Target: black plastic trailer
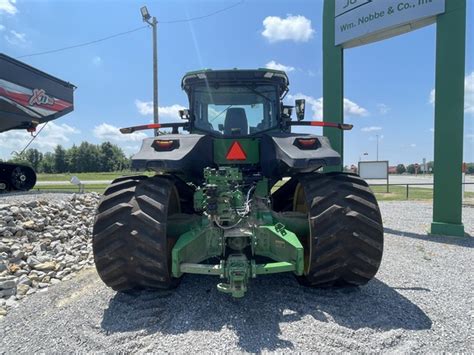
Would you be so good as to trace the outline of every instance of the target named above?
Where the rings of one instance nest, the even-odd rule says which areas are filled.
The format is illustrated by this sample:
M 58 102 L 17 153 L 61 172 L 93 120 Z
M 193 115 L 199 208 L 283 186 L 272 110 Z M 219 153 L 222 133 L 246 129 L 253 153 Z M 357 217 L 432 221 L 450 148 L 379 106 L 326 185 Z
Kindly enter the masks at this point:
M 0 53 L 0 133 L 14 129 L 25 129 L 33 133 L 38 125 L 58 118 L 73 111 L 73 94 L 75 86 L 8 56 Z M 25 190 L 31 189 L 36 184 L 36 175 L 33 169 L 23 165 L 4 163 L 0 163 L 0 191 Z

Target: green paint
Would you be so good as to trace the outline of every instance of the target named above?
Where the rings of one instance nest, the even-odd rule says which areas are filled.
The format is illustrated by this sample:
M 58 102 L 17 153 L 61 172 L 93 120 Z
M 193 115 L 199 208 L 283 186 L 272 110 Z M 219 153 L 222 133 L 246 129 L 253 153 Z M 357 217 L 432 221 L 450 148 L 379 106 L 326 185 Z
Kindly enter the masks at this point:
M 466 236 L 465 232 L 464 231 L 464 225 L 462 224 L 445 223 L 441 222 L 433 222 L 432 221 L 430 234 L 434 235 L 449 236 L 453 236 L 462 237 Z
M 180 273 L 187 273 L 207 275 L 214 275 L 223 277 L 225 276 L 224 272 L 225 268 L 222 265 L 218 264 L 217 265 L 211 264 L 184 263 L 183 263 L 180 266 Z
M 257 182 L 255 190 L 255 195 L 259 197 L 268 197 L 269 193 L 269 187 L 268 180 L 267 178 L 263 178 L 261 181 Z
M 221 233 L 216 229 L 205 226 L 202 228 L 196 228 L 180 236 L 180 237 L 172 250 L 172 275 L 175 277 L 180 277 L 183 273 L 180 267 L 181 264 L 185 262 L 190 263 L 199 263 L 211 257 L 221 255 L 222 251 L 222 242 Z
M 237 138 L 235 139 L 214 139 L 214 162 L 219 165 L 240 164 L 259 164 L 259 148 L 260 140 L 256 138 Z M 239 142 L 246 155 L 247 159 L 245 160 L 234 160 L 230 161 L 225 158 L 231 146 L 235 141 Z
M 259 264 L 255 265 L 255 273 L 258 274 L 268 274 L 286 272 L 296 271 L 295 265 L 291 263 L 287 262 L 273 262 L 275 263 Z
M 228 223 L 236 224 L 240 217 L 238 213 L 246 208 L 243 194 L 241 188 L 242 178 L 242 174 L 238 168 L 229 166 L 222 166 L 217 169 L 211 168 L 204 168 L 204 175 L 205 183 L 194 192 L 194 209 L 197 211 L 202 211 L 212 219 L 216 220 L 219 224 Z
M 247 286 L 248 280 L 250 276 L 251 270 L 251 265 L 249 261 L 244 254 L 239 254 L 237 255 L 229 255 L 225 263 L 225 269 L 224 273 L 229 283 L 219 283 L 217 286 L 218 290 L 225 293 L 229 293 L 235 298 L 242 298 L 247 290 Z
M 435 161 L 433 215 L 433 222 L 431 226 L 431 233 L 443 235 L 464 236 L 464 228 L 462 224 L 462 177 L 463 137 L 465 60 L 466 0 L 447 0 L 445 4 L 446 10 L 444 14 L 438 16 L 437 22 L 436 55 L 435 118 L 434 157 Z
M 323 108 L 323 119 L 325 122 L 344 123 L 343 102 L 343 48 L 340 46 L 335 46 L 335 22 L 334 18 L 335 10 L 335 0 L 324 1 L 323 20 L 323 97 L 324 101 Z M 323 135 L 329 138 L 332 148 L 336 150 L 341 156 L 341 164 L 337 166 L 323 168 L 325 172 L 334 171 L 342 171 L 343 165 L 343 131 L 338 129 L 323 127 Z
M 294 233 L 285 229 L 281 223 L 278 223 L 274 226 L 260 226 L 256 231 L 256 237 L 255 254 L 268 257 L 276 261 L 283 261 L 292 263 L 295 267 L 295 273 L 298 275 L 302 275 L 304 266 L 304 258 L 303 247 Z

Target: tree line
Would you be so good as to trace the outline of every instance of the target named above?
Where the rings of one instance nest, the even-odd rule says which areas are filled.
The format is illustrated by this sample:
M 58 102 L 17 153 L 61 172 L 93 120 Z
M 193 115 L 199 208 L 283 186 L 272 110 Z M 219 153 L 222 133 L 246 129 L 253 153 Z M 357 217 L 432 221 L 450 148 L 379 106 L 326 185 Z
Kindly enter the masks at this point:
M 398 164 L 396 168 L 396 170 L 397 174 L 401 174 L 406 173 L 411 174 L 415 174 L 417 169 L 416 168 L 415 164 L 410 164 L 406 166 L 403 164 Z M 466 166 L 466 173 L 469 174 L 474 174 L 474 163 L 467 163 Z M 429 173 L 433 173 L 434 171 L 434 163 L 433 161 L 429 161 L 428 163 L 427 161 L 427 168 Z M 418 168 L 418 173 L 421 173 L 421 165 L 419 165 Z
M 9 162 L 28 165 L 35 169 L 38 173 L 61 173 L 106 172 L 126 170 L 130 169 L 130 160 L 119 146 L 109 142 L 105 142 L 97 145 L 86 142 L 82 142 L 79 146 L 74 145 L 67 149 L 58 144 L 52 152 L 43 153 L 34 148 L 30 148 L 21 154 L 16 154 Z
M 396 173 L 399 174 L 407 173 L 410 174 L 422 173 L 422 168 L 420 163 L 418 166 L 418 170 L 415 164 L 410 164 L 406 166 L 403 164 L 398 164 L 396 168 Z M 427 171 L 428 169 L 427 173 L 433 173 L 434 171 L 434 161 L 430 161 L 426 163 Z

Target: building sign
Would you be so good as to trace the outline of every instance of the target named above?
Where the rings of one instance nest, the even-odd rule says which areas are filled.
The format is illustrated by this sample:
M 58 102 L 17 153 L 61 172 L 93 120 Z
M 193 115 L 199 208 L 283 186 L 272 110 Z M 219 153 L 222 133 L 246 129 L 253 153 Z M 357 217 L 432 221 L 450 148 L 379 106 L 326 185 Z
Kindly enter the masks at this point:
M 364 44 L 391 37 L 400 34 L 434 23 L 437 15 L 445 12 L 445 0 L 336 0 L 335 13 L 335 45 L 342 45 L 346 48 Z
M 360 161 L 358 164 L 358 173 L 361 178 L 366 179 L 388 179 L 389 161 Z

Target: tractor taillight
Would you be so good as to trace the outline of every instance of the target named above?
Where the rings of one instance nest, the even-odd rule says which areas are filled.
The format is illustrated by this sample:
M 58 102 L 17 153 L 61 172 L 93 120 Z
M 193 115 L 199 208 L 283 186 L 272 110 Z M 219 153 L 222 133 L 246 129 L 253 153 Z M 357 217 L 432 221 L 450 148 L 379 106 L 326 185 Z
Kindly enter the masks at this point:
M 157 151 L 169 151 L 179 147 L 179 141 L 177 140 L 163 140 L 157 139 L 153 141 L 152 147 Z
M 294 145 L 303 150 L 308 150 L 315 149 L 319 148 L 319 141 L 315 138 L 298 138 L 296 139 L 295 140 Z

